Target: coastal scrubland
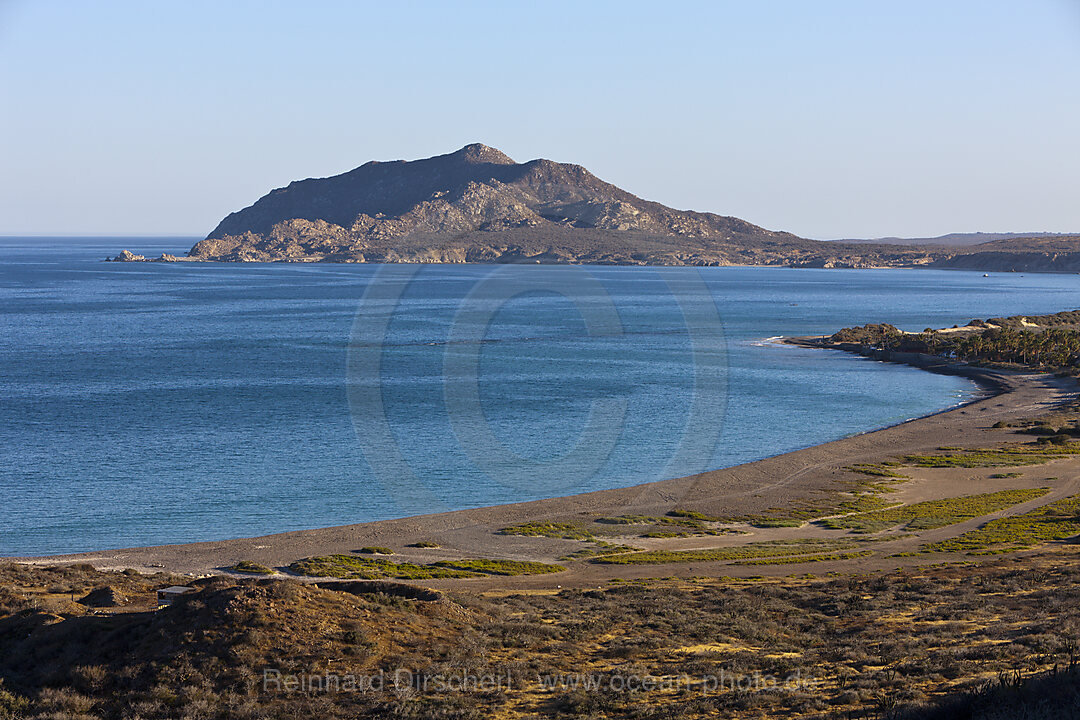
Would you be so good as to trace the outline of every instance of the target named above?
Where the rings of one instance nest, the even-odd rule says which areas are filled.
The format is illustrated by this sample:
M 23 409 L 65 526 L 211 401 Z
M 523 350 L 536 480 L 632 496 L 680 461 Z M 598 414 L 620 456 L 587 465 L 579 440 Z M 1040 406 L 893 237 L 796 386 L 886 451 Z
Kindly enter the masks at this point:
M 1011 717 L 1008 707 L 1039 705 L 1046 714 L 1025 717 L 1063 717 L 1076 706 L 1080 674 L 1080 549 L 1066 544 L 1026 556 L 871 573 L 785 576 L 776 578 L 668 577 L 541 593 L 424 593 L 396 583 L 306 582 L 215 577 L 198 580 L 95 570 L 89 567 L 45 568 L 14 564 L 0 567 L 0 678 L 0 718 L 288 718 L 307 717 L 518 718 L 539 717 L 688 718 Z M 124 596 L 124 605 L 96 609 L 78 603 L 94 587 L 113 587 Z M 155 610 L 154 587 L 184 581 L 197 589 L 169 606 Z
M 1072 375 L 1080 374 L 1080 311 L 1065 311 L 1054 315 L 1036 316 L 1016 316 L 972 321 L 967 326 L 939 330 L 928 328 L 918 333 L 904 332 L 887 323 L 871 324 L 860 327 L 844 328 L 826 339 L 832 345 L 848 344 L 888 352 L 912 352 L 936 355 L 978 364 L 1011 368 L 1044 369 Z

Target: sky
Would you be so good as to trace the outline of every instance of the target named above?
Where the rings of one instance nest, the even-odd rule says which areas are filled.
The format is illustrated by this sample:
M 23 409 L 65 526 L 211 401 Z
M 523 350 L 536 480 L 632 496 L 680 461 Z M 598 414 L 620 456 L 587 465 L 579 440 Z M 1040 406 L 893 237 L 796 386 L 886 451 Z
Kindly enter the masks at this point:
M 1080 231 L 1080 0 L 787 0 L 688 2 L 324 2 L 0 0 L 0 234 L 204 236 L 225 216 L 292 180 L 338 174 L 370 160 L 413 159 L 450 152 L 474 141 L 497 147 L 519 162 L 540 157 L 583 165 L 598 176 L 640 196 L 679 208 L 716 212 L 811 238 L 931 236 L 952 232 Z

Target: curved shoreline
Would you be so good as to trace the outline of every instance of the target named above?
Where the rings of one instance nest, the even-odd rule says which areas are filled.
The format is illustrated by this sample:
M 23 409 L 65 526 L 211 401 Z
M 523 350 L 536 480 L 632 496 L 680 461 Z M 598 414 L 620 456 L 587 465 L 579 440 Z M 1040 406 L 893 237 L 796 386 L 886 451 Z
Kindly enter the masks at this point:
M 781 339 L 781 343 L 804 348 L 834 350 L 856 354 L 873 360 L 907 365 L 933 373 L 966 377 L 983 389 L 993 393 L 1000 393 L 1007 387 L 1001 380 L 1001 371 L 954 361 L 938 356 L 917 353 L 869 350 L 854 343 L 842 343 L 830 342 L 827 336 L 794 336 Z
M 879 462 L 900 453 L 917 454 L 943 445 L 1016 439 L 990 426 L 1001 420 L 1030 416 L 1075 395 L 1074 388 L 1051 376 L 972 367 L 934 357 L 888 357 L 889 361 L 912 365 L 921 369 L 968 377 L 986 392 L 965 403 L 886 427 L 739 465 L 685 477 L 575 495 L 355 524 L 272 534 L 258 537 L 33 557 L 9 557 L 2 560 L 47 564 L 85 562 L 101 568 L 160 570 L 193 574 L 220 572 L 242 558 L 278 568 L 304 557 L 351 552 L 364 545 L 388 545 L 398 552 L 394 559 L 419 562 L 457 557 L 502 557 L 531 560 L 550 559 L 565 550 L 567 540 L 495 534 L 500 528 L 521 523 L 620 514 L 662 515 L 678 506 L 720 516 L 755 514 L 839 489 L 845 465 Z M 593 584 L 608 576 L 623 577 L 655 573 L 650 567 L 589 565 L 578 563 L 570 571 L 551 576 L 500 578 L 502 585 Z M 844 350 L 814 338 L 785 338 L 784 343 L 805 347 Z M 408 550 L 407 545 L 423 540 L 439 542 L 441 550 Z M 448 581 L 458 586 L 476 585 L 467 581 Z

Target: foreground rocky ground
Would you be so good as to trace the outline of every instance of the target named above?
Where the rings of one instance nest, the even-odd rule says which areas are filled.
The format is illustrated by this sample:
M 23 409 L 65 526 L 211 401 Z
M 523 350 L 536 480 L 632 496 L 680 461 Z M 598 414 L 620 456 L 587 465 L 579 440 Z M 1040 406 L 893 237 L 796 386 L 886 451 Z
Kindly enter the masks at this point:
M 643 579 L 586 591 L 420 593 L 404 585 L 209 578 L 190 583 L 198 590 L 162 610 L 155 610 L 152 589 L 179 578 L 96 571 L 88 567 L 42 568 L 13 565 L 0 567 L 0 678 L 0 717 L 68 718 L 597 717 L 639 718 L 1070 717 L 1077 707 L 1080 672 L 1080 548 L 1066 542 L 1024 556 L 883 572 L 734 580 L 712 577 Z M 77 602 L 87 590 L 104 586 L 116 588 L 124 605 L 92 609 Z

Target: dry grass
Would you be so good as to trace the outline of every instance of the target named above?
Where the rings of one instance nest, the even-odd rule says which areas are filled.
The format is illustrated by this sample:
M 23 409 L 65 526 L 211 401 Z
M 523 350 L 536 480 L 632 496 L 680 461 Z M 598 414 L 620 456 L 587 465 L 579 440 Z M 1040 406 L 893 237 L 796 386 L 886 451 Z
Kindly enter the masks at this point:
M 114 616 L 95 616 L 79 606 L 62 610 L 44 588 L 65 581 L 81 586 L 112 585 L 149 600 L 154 587 L 175 580 L 83 570 L 71 573 L 37 568 L 0 568 L 0 680 L 0 712 L 45 718 L 494 718 L 557 717 L 649 719 L 747 718 L 956 717 L 960 708 L 1037 696 L 1044 706 L 1069 701 L 1080 642 L 1080 553 L 1069 547 L 1015 561 L 988 558 L 979 565 L 953 565 L 849 577 L 797 577 L 734 583 L 715 579 L 638 581 L 600 590 L 486 597 L 462 594 L 420 601 L 386 583 L 352 583 L 334 589 L 288 580 L 200 580 L 198 592 L 157 613 L 139 609 Z M 287 692 L 262 684 L 267 667 L 286 673 L 375 675 L 405 668 L 428 678 L 510 677 L 497 691 L 475 687 L 459 692 L 388 687 L 363 693 Z M 801 678 L 798 687 L 736 691 L 709 686 L 708 678 Z M 597 679 L 595 686 L 542 688 L 536 679 L 580 676 Z M 670 682 L 630 691 L 615 684 L 635 676 Z M 1059 674 L 1053 683 L 1037 679 L 1056 666 Z

